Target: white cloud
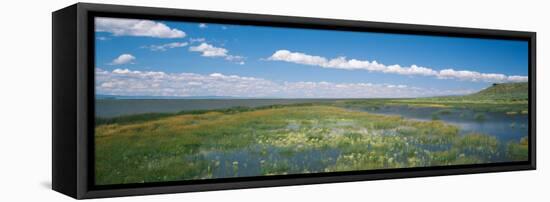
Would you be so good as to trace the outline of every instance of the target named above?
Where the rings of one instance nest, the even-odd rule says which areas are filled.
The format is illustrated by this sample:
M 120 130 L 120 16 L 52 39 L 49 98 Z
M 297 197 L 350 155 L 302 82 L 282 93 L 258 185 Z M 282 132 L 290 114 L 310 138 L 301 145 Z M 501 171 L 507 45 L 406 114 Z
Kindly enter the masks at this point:
M 528 81 L 528 76 L 507 76 L 503 74 L 489 73 L 481 73 L 472 71 L 462 70 L 458 71 L 453 69 L 445 69 L 440 71 L 439 70 L 438 78 L 445 79 L 450 79 L 469 80 L 474 81 L 497 82 L 524 82 Z
M 200 26 L 198 27 L 202 29 L 207 28 L 207 24 L 203 23 L 201 23 L 197 26 Z
M 242 56 L 236 56 L 232 55 L 228 55 L 224 58 L 229 61 L 240 62 L 245 62 L 242 60 L 246 59 Z
M 458 71 L 451 69 L 446 69 L 438 71 L 430 68 L 413 65 L 407 67 L 403 67 L 397 64 L 388 66 L 374 61 L 352 59 L 348 59 L 344 57 L 340 57 L 329 59 L 319 56 L 310 55 L 298 52 L 292 52 L 288 50 L 278 50 L 269 57 L 268 60 L 277 61 L 282 61 L 305 65 L 318 66 L 325 68 L 329 68 L 351 70 L 365 70 L 373 72 L 379 72 L 406 75 L 433 76 L 440 79 L 453 79 L 473 81 L 494 82 L 524 82 L 528 80 L 528 76 L 515 76 L 517 75 L 508 76 L 503 74 L 489 73 L 483 73 L 471 71 Z
M 188 49 L 191 51 L 195 52 L 199 52 L 203 53 L 200 55 L 207 57 L 223 57 L 227 56 L 227 49 L 216 47 L 207 43 L 202 43 L 198 46 L 193 46 Z
M 174 28 L 171 28 L 164 24 L 150 20 L 125 19 L 121 18 L 108 18 L 103 17 L 95 19 L 95 32 L 108 32 L 116 36 L 139 36 L 161 38 L 182 38 L 186 36 L 185 32 Z
M 205 42 L 205 38 L 190 38 L 189 40 L 191 43 L 200 42 Z
M 96 67 L 96 90 L 98 94 L 129 95 L 168 96 L 212 96 L 258 97 L 297 98 L 377 98 L 400 97 L 411 97 L 464 94 L 474 92 L 470 90 L 444 90 L 420 88 L 401 84 L 348 83 L 318 82 L 299 81 L 295 82 L 277 82 L 261 78 L 249 77 L 234 75 L 228 75 L 216 72 L 208 74 L 182 73 L 167 73 L 159 71 L 139 71 L 127 69 L 118 69 L 107 71 Z
M 508 76 L 508 78 L 507 79 L 512 82 L 526 82 L 528 81 L 528 77 L 526 76 L 519 76 L 513 75 L 515 76 Z
M 151 50 L 152 51 L 165 51 L 169 49 L 184 47 L 188 45 L 188 43 L 186 42 L 172 42 L 174 43 L 169 43 L 165 44 L 157 45 L 144 46 L 144 48 L 147 48 Z
M 110 64 L 111 65 L 119 65 L 132 63 L 136 58 L 133 55 L 129 54 L 122 54 L 113 60 Z
M 243 56 L 229 55 L 227 49 L 219 47 L 216 47 L 210 44 L 204 42 L 197 46 L 193 46 L 189 47 L 189 51 L 196 52 L 200 52 L 202 56 L 207 57 L 222 57 L 227 60 L 230 61 L 235 62 L 239 64 L 244 64 L 244 60 L 245 58 Z

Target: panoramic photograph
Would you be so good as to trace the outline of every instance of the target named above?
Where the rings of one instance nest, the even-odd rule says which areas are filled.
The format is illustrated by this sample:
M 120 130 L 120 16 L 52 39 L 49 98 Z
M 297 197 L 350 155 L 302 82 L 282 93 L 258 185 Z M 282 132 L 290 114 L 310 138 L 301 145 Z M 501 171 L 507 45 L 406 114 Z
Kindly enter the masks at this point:
M 94 131 L 95 185 L 108 185 L 285 175 L 481 164 L 528 161 L 529 127 L 528 43 L 523 41 L 349 31 L 309 29 L 157 20 L 95 17 L 95 126 Z

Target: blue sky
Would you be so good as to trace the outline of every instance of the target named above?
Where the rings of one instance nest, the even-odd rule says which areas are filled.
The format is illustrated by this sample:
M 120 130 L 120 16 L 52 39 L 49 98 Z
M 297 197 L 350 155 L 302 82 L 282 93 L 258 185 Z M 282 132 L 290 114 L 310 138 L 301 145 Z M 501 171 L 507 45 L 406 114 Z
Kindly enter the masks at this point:
M 523 41 L 497 40 L 393 34 L 286 28 L 164 21 L 128 20 L 101 18 L 96 24 L 96 92 L 101 94 L 195 96 L 282 97 L 415 97 L 472 93 L 486 87 L 495 82 L 518 82 L 527 80 L 528 62 L 528 44 Z M 155 77 L 151 72 L 159 73 Z

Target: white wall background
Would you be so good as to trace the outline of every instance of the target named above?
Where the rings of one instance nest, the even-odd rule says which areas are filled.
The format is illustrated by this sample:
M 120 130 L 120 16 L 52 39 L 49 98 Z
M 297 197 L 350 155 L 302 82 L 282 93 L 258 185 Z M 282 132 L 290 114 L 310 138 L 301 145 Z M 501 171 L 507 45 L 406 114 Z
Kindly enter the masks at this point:
M 512 1 L 505 0 L 489 1 L 464 0 L 456 1 L 424 0 L 407 1 L 377 0 L 363 1 L 341 0 L 322 1 L 276 0 L 266 1 L 224 0 L 147 0 L 135 1 L 126 0 L 122 1 L 94 1 L 90 2 L 209 10 L 361 20 L 454 26 L 534 31 L 538 34 L 538 143 L 538 171 L 531 171 L 390 180 L 238 190 L 116 198 L 107 201 L 260 201 L 264 202 L 299 201 L 451 201 L 538 201 L 549 200 L 550 160 L 549 124 L 550 102 L 549 93 L 544 93 L 550 86 L 549 72 L 550 60 L 550 27 L 547 20 L 550 16 L 547 2 L 534 0 Z M 49 189 L 51 182 L 51 12 L 74 3 L 69 0 L 43 1 L 5 0 L 0 2 L 0 56 L 0 157 L 0 201 L 67 201 L 71 199 Z

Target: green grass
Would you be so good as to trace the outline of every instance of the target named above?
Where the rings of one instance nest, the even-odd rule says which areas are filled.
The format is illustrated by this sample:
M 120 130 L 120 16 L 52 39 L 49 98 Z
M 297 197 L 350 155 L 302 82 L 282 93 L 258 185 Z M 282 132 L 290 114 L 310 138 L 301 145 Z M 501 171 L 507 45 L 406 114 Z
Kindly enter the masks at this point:
M 519 141 L 519 143 L 513 142 L 509 142 L 507 145 L 507 146 L 508 154 L 507 152 L 508 157 L 514 160 L 524 160 L 528 158 L 528 139 L 526 136 Z
M 117 184 L 202 179 L 225 177 L 287 174 L 360 170 L 443 165 L 452 165 L 493 162 L 493 157 L 500 155 L 504 158 L 512 160 L 526 160 L 526 141 L 503 143 L 491 136 L 482 134 L 459 135 L 459 128 L 440 121 L 415 121 L 396 116 L 379 115 L 344 109 L 341 105 L 365 107 L 378 107 L 381 100 L 375 100 L 369 103 L 361 101 L 344 102 L 333 104 L 314 104 L 279 105 L 256 108 L 235 108 L 219 110 L 184 112 L 172 114 L 147 114 L 121 117 L 96 121 L 95 145 L 96 163 L 96 184 Z M 504 153 L 496 152 L 499 147 L 506 148 Z M 452 112 L 443 110 L 437 114 L 444 115 Z

